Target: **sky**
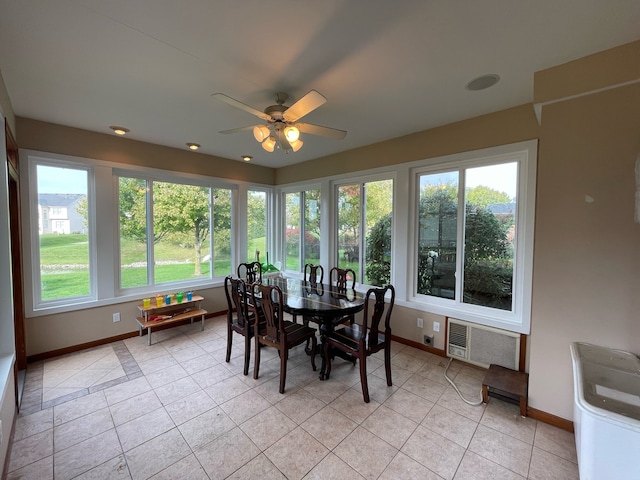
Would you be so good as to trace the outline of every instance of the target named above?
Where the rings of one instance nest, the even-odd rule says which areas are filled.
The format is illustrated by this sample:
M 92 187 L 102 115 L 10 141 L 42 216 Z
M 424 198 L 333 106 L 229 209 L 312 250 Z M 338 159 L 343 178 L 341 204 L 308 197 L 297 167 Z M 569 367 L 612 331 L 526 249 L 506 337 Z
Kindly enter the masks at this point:
M 516 197 L 517 187 L 517 162 L 482 167 L 472 168 L 467 168 L 466 187 L 473 188 L 482 185 L 507 194 L 512 199 Z M 423 175 L 421 183 L 421 187 L 427 184 L 438 185 L 446 183 L 458 184 L 458 171 L 437 174 Z
M 79 194 L 87 194 L 87 170 L 68 169 L 38 165 L 37 169 L 38 193 L 56 193 Z

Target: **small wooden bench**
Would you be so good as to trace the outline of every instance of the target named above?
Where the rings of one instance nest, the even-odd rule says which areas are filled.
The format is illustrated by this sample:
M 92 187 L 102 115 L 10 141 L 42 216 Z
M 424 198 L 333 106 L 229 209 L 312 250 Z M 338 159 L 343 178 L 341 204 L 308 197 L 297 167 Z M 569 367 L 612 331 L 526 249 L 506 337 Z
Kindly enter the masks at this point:
M 200 317 L 201 323 L 201 331 L 204 331 L 204 324 L 205 316 L 208 312 L 200 307 L 200 303 L 204 298 L 200 296 L 194 296 L 192 300 L 179 303 L 173 302 L 168 305 L 144 307 L 140 304 L 138 307 L 143 316 L 136 317 L 136 321 L 139 326 L 139 333 L 142 337 L 144 329 L 147 331 L 148 339 L 148 345 L 151 345 L 151 337 L 152 329 L 159 327 L 177 323 L 186 320 L 191 320 L 191 324 L 198 317 Z
M 489 389 L 491 389 L 492 394 L 502 399 L 510 399 L 518 402 L 520 409 L 520 415 L 526 417 L 527 413 L 528 393 L 528 374 L 523 372 L 512 370 L 495 364 L 491 364 L 482 384 L 482 400 L 484 404 L 488 402 Z

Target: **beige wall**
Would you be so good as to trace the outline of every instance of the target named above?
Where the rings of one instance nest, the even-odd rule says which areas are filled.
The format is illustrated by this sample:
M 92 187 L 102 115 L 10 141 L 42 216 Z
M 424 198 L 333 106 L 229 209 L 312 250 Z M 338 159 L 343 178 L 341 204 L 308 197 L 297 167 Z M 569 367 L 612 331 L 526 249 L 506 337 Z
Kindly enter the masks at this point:
M 105 338 L 109 338 L 138 331 L 138 325 L 135 321 L 135 317 L 140 315 L 137 306 L 141 303 L 139 300 L 75 311 L 29 318 L 26 322 L 27 356 L 53 351 L 76 345 L 84 344 Z M 223 288 L 195 289 L 197 294 L 201 295 L 205 298 L 201 307 L 212 313 L 227 311 L 227 305 Z M 112 319 L 115 312 L 119 312 L 121 316 L 121 322 L 114 323 Z
M 14 112 L 11 103 L 10 99 L 7 92 L 1 72 L 0 73 L 0 108 L 4 114 L 11 131 L 15 136 L 16 128 L 16 121 Z
M 107 134 L 92 132 L 86 130 L 53 124 L 21 117 L 17 117 L 17 141 L 21 149 L 29 149 L 140 166 L 204 175 L 241 181 L 273 185 L 275 177 L 274 169 L 185 150 L 166 147 Z
M 640 353 L 640 224 L 634 222 L 635 161 L 640 151 L 640 83 L 562 102 L 544 107 L 539 149 L 532 319 L 530 359 L 530 404 L 541 410 L 553 413 L 564 418 L 572 418 L 572 371 L 568 344 L 574 341 L 583 341 Z
M 633 222 L 634 162 L 640 151 L 640 85 L 632 84 L 590 95 L 583 86 L 573 93 L 566 83 L 580 85 L 585 72 L 609 69 L 625 73 L 607 81 L 624 78 L 627 84 L 637 77 L 634 67 L 627 71 L 624 61 L 628 50 L 638 48 L 633 44 L 613 51 L 543 72 L 536 76 L 545 88 L 537 101 L 544 103 L 541 127 L 536 123 L 532 105 L 526 105 L 310 162 L 273 171 L 257 169 L 243 170 L 243 163 L 219 160 L 229 168 L 228 177 L 279 184 L 515 142 L 535 138 L 540 140 L 537 192 L 532 323 L 528 361 L 530 376 L 530 405 L 535 408 L 571 420 L 573 398 L 569 343 L 581 340 L 640 352 L 640 327 L 637 322 L 639 307 L 640 225 Z M 172 169 L 177 155 L 185 170 L 208 174 L 215 168 L 205 161 L 213 158 L 152 145 L 18 118 L 18 142 L 21 147 Z M 112 307 L 27 320 L 28 354 L 34 354 L 117 334 L 111 322 Z M 394 334 L 418 342 L 430 330 L 416 331 L 415 318 L 419 313 L 428 325 L 444 318 L 397 306 L 394 317 Z M 135 313 L 135 305 L 131 303 L 120 306 L 124 316 Z M 221 289 L 213 290 L 205 294 L 215 302 L 222 298 Z M 442 331 L 436 338 L 436 347 L 443 348 L 444 339 Z M 585 96 L 563 100 L 564 96 L 577 95 Z M 561 83 L 554 91 L 554 79 Z M 587 195 L 593 198 L 593 202 L 584 201 Z

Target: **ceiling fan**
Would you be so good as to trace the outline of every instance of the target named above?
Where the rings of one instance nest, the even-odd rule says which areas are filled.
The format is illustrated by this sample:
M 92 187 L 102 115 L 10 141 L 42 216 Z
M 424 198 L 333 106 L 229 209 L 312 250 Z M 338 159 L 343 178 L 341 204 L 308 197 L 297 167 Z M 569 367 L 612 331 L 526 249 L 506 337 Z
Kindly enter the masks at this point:
M 237 128 L 221 131 L 222 134 L 234 133 L 252 130 L 255 138 L 267 152 L 272 152 L 276 149 L 280 149 L 288 153 L 297 151 L 302 147 L 303 143 L 299 136 L 301 132 L 340 140 L 346 136 L 346 131 L 297 121 L 325 103 L 327 99 L 315 90 L 311 90 L 291 106 L 284 105 L 288 98 L 286 93 L 277 93 L 275 97 L 277 104 L 269 106 L 263 111 L 258 110 L 226 95 L 221 93 L 213 93 L 214 97 L 228 104 L 248 112 L 265 121 L 266 123 Z

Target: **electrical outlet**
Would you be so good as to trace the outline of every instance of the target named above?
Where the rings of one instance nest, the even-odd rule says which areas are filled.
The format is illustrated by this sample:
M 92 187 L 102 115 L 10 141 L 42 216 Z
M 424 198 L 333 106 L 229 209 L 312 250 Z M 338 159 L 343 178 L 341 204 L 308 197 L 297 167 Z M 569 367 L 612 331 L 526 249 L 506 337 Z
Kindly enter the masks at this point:
M 429 346 L 433 346 L 434 340 L 434 335 L 424 335 L 424 344 Z
M 433 323 L 433 331 L 435 332 L 439 332 L 440 330 L 440 323 L 435 321 Z
M 113 314 L 113 323 L 120 322 L 121 318 L 120 317 L 120 312 L 116 312 L 114 313 Z
M 422 318 L 417 318 L 417 326 L 418 328 L 422 328 L 424 327 L 424 323 Z

